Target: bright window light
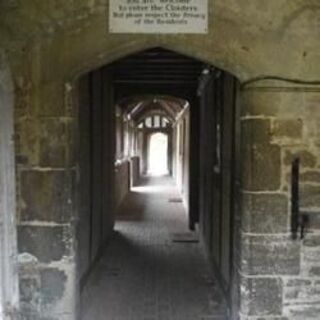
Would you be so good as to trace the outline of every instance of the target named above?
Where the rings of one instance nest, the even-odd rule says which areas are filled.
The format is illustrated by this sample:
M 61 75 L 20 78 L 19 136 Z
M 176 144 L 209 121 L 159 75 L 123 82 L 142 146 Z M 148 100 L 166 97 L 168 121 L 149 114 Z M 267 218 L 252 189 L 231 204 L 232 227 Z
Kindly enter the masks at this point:
M 149 143 L 149 159 L 148 174 L 155 176 L 159 176 L 168 174 L 168 136 L 163 133 L 155 133 L 151 135 Z

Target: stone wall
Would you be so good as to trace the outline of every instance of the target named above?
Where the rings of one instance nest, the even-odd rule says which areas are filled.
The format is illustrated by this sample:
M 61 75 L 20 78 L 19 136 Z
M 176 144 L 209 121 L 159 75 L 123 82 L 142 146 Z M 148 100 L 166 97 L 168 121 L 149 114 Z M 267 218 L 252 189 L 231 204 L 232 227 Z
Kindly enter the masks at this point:
M 82 74 L 135 51 L 160 46 L 195 57 L 229 71 L 243 81 L 269 76 L 306 81 L 319 81 L 320 68 L 319 45 L 319 0 L 286 0 L 252 1 L 216 0 L 210 10 L 210 24 L 208 35 L 116 35 L 108 33 L 107 0 L 55 1 L 23 1 L 7 0 L 0 2 L 0 47 L 4 49 L 9 58 L 15 89 L 15 132 L 16 154 L 19 249 L 22 255 L 20 282 L 22 306 L 29 307 L 24 314 L 34 320 L 40 315 L 42 319 L 76 319 L 78 300 L 75 227 L 77 219 L 76 201 L 77 157 L 74 151 L 77 141 L 77 117 L 70 93 L 71 83 Z M 245 319 L 313 319 L 313 301 L 317 300 L 318 280 L 318 243 L 316 211 L 319 204 L 318 195 L 318 142 L 319 136 L 316 107 L 319 103 L 316 90 L 307 86 L 273 84 L 259 88 L 252 84 L 243 92 L 245 99 L 242 122 L 244 134 L 243 163 L 244 180 L 243 232 L 238 244 L 242 244 L 244 255 L 241 265 L 242 295 L 242 314 Z M 288 177 L 291 154 L 297 152 L 303 155 L 302 195 L 301 203 L 314 217 L 312 231 L 303 242 L 291 242 L 289 231 L 289 202 Z M 13 179 L 9 187 L 14 188 Z M 256 253 L 263 257 L 258 259 Z
M 18 286 L 17 263 L 17 258 L 16 219 L 15 215 L 16 207 L 14 175 L 15 175 L 14 158 L 14 146 L 12 138 L 14 130 L 13 119 L 14 102 L 13 97 L 13 86 L 7 62 L 2 51 L 0 49 L 0 143 L 0 319 L 11 319 L 17 310 L 19 298 Z
M 18 239 L 19 253 L 28 257 L 26 264 L 22 258 L 20 289 L 23 315 L 32 319 L 44 319 L 50 315 L 50 319 L 73 319 L 78 316 L 76 312 L 79 296 L 80 278 L 84 279 L 99 254 L 102 246 L 110 235 L 113 225 L 113 194 L 109 187 L 113 180 L 114 151 L 112 149 L 112 120 L 104 132 L 97 124 L 93 128 L 89 122 L 91 110 L 95 110 L 93 118 L 102 120 L 101 102 L 107 105 L 111 96 L 106 86 L 102 91 L 102 79 L 108 77 L 107 73 L 101 71 L 92 76 L 96 90 L 91 97 L 85 98 L 85 91 L 89 91 L 90 82 L 79 90 L 75 84 L 73 89 L 70 84 L 52 84 L 39 88 L 42 93 L 39 98 L 34 98 L 34 84 L 21 78 L 16 85 L 16 93 L 18 98 L 16 102 L 16 147 L 18 194 Z M 87 112 L 79 123 L 78 107 L 83 111 L 87 107 Z M 90 194 L 95 197 L 94 208 L 90 207 Z M 91 133 L 95 136 L 94 146 L 89 143 Z M 93 147 L 95 151 L 93 155 L 89 155 Z M 110 152 L 101 153 L 104 148 Z M 81 156 L 78 154 L 81 143 Z M 82 95 L 78 102 L 80 90 Z M 87 185 L 88 190 L 81 187 Z M 105 170 L 101 169 L 103 162 Z M 90 166 L 95 168 L 93 173 Z M 95 212 L 92 217 L 90 211 Z M 103 138 L 104 133 L 108 139 Z
M 68 104 L 66 100 L 72 98 L 66 86 L 57 83 L 45 85 L 41 88 L 42 94 L 35 101 L 34 92 L 35 88 L 30 79 L 21 78 L 16 83 L 16 157 L 18 189 L 18 239 L 19 253 L 28 256 L 27 265 L 32 261 L 32 270 L 24 267 L 25 259 L 22 259 L 20 288 L 22 313 L 28 319 L 37 319 L 40 315 L 44 318 L 49 315 L 58 319 L 70 319 L 74 316 L 77 292 L 77 287 L 73 285 L 77 270 L 75 229 L 76 205 L 74 192 L 76 183 L 76 167 L 73 142 L 77 120 L 76 116 L 67 108 Z M 49 99 L 49 97 L 57 88 L 60 94 Z
M 242 131 L 242 232 L 241 236 L 242 250 L 241 269 L 240 267 L 242 299 L 241 308 L 242 319 L 318 319 L 320 312 L 319 304 L 320 300 L 319 289 L 320 274 L 319 269 L 320 251 L 319 215 L 320 211 L 319 190 L 320 158 L 319 133 L 320 115 L 319 111 L 320 101 L 320 86 L 302 85 L 284 81 L 270 81 L 264 80 L 245 86 L 243 90 L 243 106 L 241 119 Z M 293 240 L 291 232 L 291 162 L 297 155 L 301 160 L 300 185 L 300 209 L 311 216 L 305 239 Z
M 41 3 L 11 0 L 3 0 L 0 4 L 0 28 L 1 38 L 0 45 L 10 53 L 14 65 L 19 69 L 19 61 L 36 58 L 33 54 L 29 56 L 31 50 L 40 53 L 42 58 L 33 62 L 36 68 L 31 75 L 45 76 L 46 80 L 76 76 L 85 70 L 90 71 L 114 59 L 145 47 L 163 46 L 211 63 L 238 76 L 242 81 L 266 75 L 308 80 L 317 80 L 320 72 L 318 35 L 320 6 L 317 0 L 309 0 L 305 3 L 298 0 L 270 0 L 265 4 L 248 0 L 237 2 L 233 0 L 222 0 L 210 1 L 208 35 L 175 35 L 109 34 L 108 29 L 108 8 L 109 0 L 47 1 Z M 15 5 L 7 5 L 11 1 Z
M 15 127 L 17 192 L 18 248 L 21 255 L 20 288 L 21 312 L 26 319 L 38 319 L 39 315 L 62 319 L 69 319 L 73 317 L 76 309 L 77 289 L 75 278 L 77 273 L 75 228 L 76 214 L 76 203 L 74 194 L 76 179 L 75 144 L 75 135 L 78 119 L 71 107 L 72 103 L 72 95 L 69 86 L 60 81 L 39 84 L 34 72 L 35 64 L 27 64 L 15 74 Z M 40 58 L 35 54 L 34 59 Z

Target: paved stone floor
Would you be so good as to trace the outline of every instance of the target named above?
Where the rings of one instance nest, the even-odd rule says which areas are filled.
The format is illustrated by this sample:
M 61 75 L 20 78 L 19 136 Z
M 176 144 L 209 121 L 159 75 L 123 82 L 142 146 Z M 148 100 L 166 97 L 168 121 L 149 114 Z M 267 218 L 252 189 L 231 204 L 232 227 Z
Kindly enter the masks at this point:
M 178 242 L 172 241 L 180 234 L 188 233 L 186 216 L 182 204 L 172 200 L 180 197 L 170 178 L 146 178 L 143 186 L 136 187 L 126 200 L 120 212 L 120 221 L 117 221 L 113 239 L 105 251 L 104 255 L 94 270 L 82 295 L 82 320 L 225 320 L 225 305 L 215 280 L 210 276 L 209 269 L 202 254 L 199 244 L 194 242 Z

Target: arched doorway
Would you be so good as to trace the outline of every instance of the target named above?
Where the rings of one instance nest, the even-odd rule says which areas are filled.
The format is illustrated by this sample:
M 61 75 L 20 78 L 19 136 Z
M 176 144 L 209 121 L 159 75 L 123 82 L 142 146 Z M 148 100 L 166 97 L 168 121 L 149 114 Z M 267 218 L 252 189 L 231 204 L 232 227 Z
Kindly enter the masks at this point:
M 249 255 L 243 261 L 245 272 L 238 276 L 248 285 L 242 293 L 245 301 L 259 301 L 259 309 L 250 306 L 242 312 L 249 317 L 279 316 L 285 307 L 279 303 L 276 308 L 266 306 L 265 286 L 274 289 L 268 296 L 283 297 L 271 293 L 282 288 L 287 279 L 283 272 L 285 254 L 281 254 L 273 269 L 262 259 L 256 262 L 252 247 L 264 248 L 265 243 L 272 249 L 276 243 L 290 248 L 280 235 L 280 241 L 274 241 L 274 232 L 287 232 L 286 218 L 290 215 L 286 210 L 288 194 L 287 181 L 282 185 L 281 194 L 277 194 L 279 167 L 287 173 L 286 164 L 279 161 L 279 152 L 294 152 L 295 144 L 277 146 L 277 139 L 270 144 L 271 134 L 259 135 L 260 131 L 267 132 L 269 123 L 281 116 L 280 122 L 273 122 L 282 129 L 273 131 L 282 134 L 290 131 L 283 130 L 282 124 L 288 120 L 304 118 L 304 125 L 309 128 L 312 121 L 303 112 L 312 102 L 300 98 L 308 92 L 318 92 L 317 83 L 319 71 L 318 55 L 309 53 L 318 52 L 318 28 L 314 28 L 319 12 L 301 2 L 288 6 L 278 1 L 270 1 L 270 11 L 259 5 L 249 5 L 245 2 L 235 4 L 228 1 L 209 2 L 214 6 L 210 12 L 210 27 L 207 35 L 114 35 L 107 32 L 106 6 L 108 2 L 96 2 L 88 1 L 84 7 L 82 2 L 74 2 L 68 9 L 59 22 L 47 18 L 47 10 L 32 3 L 25 4 L 18 10 L 13 10 L 11 5 L 3 5 L 1 10 L 6 17 L 6 27 L 3 31 L 12 63 L 16 68 L 16 80 L 21 77 L 28 78 L 31 74 L 34 84 L 31 89 L 32 101 L 23 101 L 24 105 L 32 106 L 30 116 L 32 120 L 45 113 L 50 119 L 42 126 L 50 129 L 48 135 L 42 127 L 35 142 L 53 153 L 54 157 L 42 157 L 40 161 L 34 156 L 31 168 L 27 158 L 21 157 L 16 160 L 20 170 L 39 172 L 37 179 L 43 179 L 49 167 L 54 169 L 49 174 L 59 180 L 66 170 L 76 171 L 70 162 L 59 166 L 54 162 L 68 157 L 77 141 L 77 137 L 68 137 L 68 142 L 51 144 L 51 137 L 61 136 L 61 128 L 56 123 L 68 122 L 66 132 L 75 122 L 69 84 L 78 76 L 136 51 L 159 46 L 192 56 L 230 71 L 242 81 L 252 80 L 242 93 L 246 101 L 243 113 L 245 126 L 250 128 L 245 132 L 248 142 L 242 150 L 242 163 L 245 173 L 244 181 L 249 185 L 247 207 L 237 209 L 245 214 L 249 225 L 238 242 L 247 246 L 243 252 Z M 55 235 L 50 243 L 61 243 L 61 232 L 53 231 L 63 229 L 66 234 L 73 234 L 63 239 L 75 239 L 73 226 L 77 218 L 77 210 L 66 205 L 76 202 L 74 197 L 51 198 L 47 207 L 43 208 L 42 197 L 35 199 L 25 199 L 23 195 L 18 195 L 20 201 L 34 208 L 40 206 L 41 212 L 45 212 L 45 217 L 34 217 L 22 212 L 22 219 L 42 242 L 49 231 Z M 65 297 L 76 297 L 77 287 L 74 277 L 76 266 L 74 259 L 76 244 L 70 240 L 64 255 L 58 255 L 59 269 L 67 278 L 66 291 L 60 290 L 57 299 L 43 309 L 43 316 L 61 317 L 66 314 L 76 318 L 76 302 Z M 30 242 L 25 250 L 39 258 L 49 277 L 42 275 L 44 288 L 40 289 L 43 302 L 49 294 L 45 285 L 52 279 L 58 280 L 64 277 L 56 270 L 57 262 L 51 263 L 44 259 L 35 243 Z M 270 212 L 279 212 L 283 218 L 281 225 L 276 221 L 267 225 L 277 226 L 272 230 L 253 225 L 261 213 L 252 203 L 263 203 L 259 207 L 267 208 L 265 216 L 272 219 Z M 50 214 L 48 209 L 58 207 L 63 202 L 71 214 L 62 220 Z M 308 133 L 301 147 L 304 154 L 306 149 L 312 153 L 314 146 L 309 143 L 315 137 L 314 133 Z M 257 144 L 268 151 L 258 159 L 253 157 L 257 154 L 250 153 L 250 146 Z M 29 4 L 37 13 L 33 23 L 29 23 Z M 273 210 L 269 210 L 270 197 L 282 203 Z M 58 184 L 72 187 L 75 180 L 67 178 Z M 270 170 L 264 176 L 261 169 L 261 158 Z M 49 184 L 43 183 L 39 195 L 47 194 Z M 297 102 L 300 111 L 293 115 L 291 102 Z M 38 28 L 44 21 L 50 38 L 43 36 L 43 28 Z M 23 175 L 18 183 L 19 190 L 29 176 Z M 24 137 L 30 133 L 27 127 L 18 130 Z M 25 41 L 21 41 L 21 33 L 12 28 L 17 28 L 26 35 Z M 55 103 L 47 105 L 43 103 L 44 97 Z M 310 50 L 306 50 L 304 40 L 307 36 Z M 265 160 L 272 153 L 277 161 Z M 10 18 L 20 21 L 19 25 L 10 23 Z M 273 275 L 264 283 L 261 279 L 269 275 Z M 30 150 L 28 142 L 23 142 L 25 149 Z M 36 110 L 39 105 L 43 106 L 43 110 Z M 268 179 L 259 179 L 260 174 Z M 263 238 L 267 229 L 268 238 Z M 17 98 L 24 94 L 17 92 Z M 268 256 L 267 261 L 275 262 Z M 17 54 L 24 51 L 28 54 Z M 279 37 L 285 41 L 279 42 Z M 295 248 L 299 253 L 301 248 Z M 68 23 L 64 20 L 67 15 Z M 274 278 L 275 273 L 279 281 Z
M 81 281 L 84 288 L 93 267 L 102 251 L 103 244 L 111 238 L 114 221 L 114 216 L 130 188 L 130 164 L 132 156 L 145 158 L 147 174 L 151 168 L 159 173 L 159 166 L 149 162 L 150 156 L 155 153 L 155 160 L 161 160 L 161 173 L 166 173 L 171 165 L 173 175 L 181 192 L 181 202 L 185 206 L 190 230 L 195 228 L 196 224 L 201 224 L 202 235 L 212 262 L 220 273 L 226 295 L 231 300 L 232 285 L 239 285 L 232 281 L 233 262 L 232 251 L 232 236 L 233 206 L 220 203 L 223 192 L 226 201 L 231 201 L 235 185 L 233 160 L 236 159 L 234 125 L 239 123 L 235 113 L 237 93 L 237 80 L 230 74 L 199 61 L 162 48 L 154 48 L 139 52 L 89 73 L 81 78 L 77 89 L 80 120 L 81 159 L 79 175 L 80 179 L 80 195 L 78 236 Z M 152 146 L 152 138 L 158 135 L 165 138 L 160 145 Z M 221 164 L 230 169 L 227 173 L 221 170 Z M 222 178 L 229 182 L 222 186 Z M 226 228 L 226 232 L 221 232 L 222 225 Z M 171 64 L 170 73 L 166 64 Z M 159 133 L 159 128 L 168 134 Z M 169 152 L 171 157 L 163 156 Z

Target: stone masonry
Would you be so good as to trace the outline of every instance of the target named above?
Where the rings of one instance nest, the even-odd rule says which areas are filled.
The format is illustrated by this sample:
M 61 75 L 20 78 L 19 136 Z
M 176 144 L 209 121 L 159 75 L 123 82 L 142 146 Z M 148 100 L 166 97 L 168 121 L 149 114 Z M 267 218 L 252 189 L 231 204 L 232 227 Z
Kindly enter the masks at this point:
M 208 35 L 141 35 L 109 34 L 108 29 L 108 0 L 48 1 L 1 0 L 0 5 L 0 48 L 7 55 L 14 86 L 15 154 L 18 246 L 20 257 L 20 291 L 21 313 L 26 320 L 76 320 L 78 315 L 79 294 L 77 272 L 77 245 L 76 241 L 78 162 L 75 151 L 78 143 L 78 107 L 72 90 L 77 79 L 85 73 L 132 53 L 149 48 L 161 46 L 193 57 L 226 70 L 235 75 L 244 86 L 241 95 L 242 154 L 241 158 L 243 177 L 242 186 L 243 204 L 238 216 L 243 218 L 241 232 L 235 254 L 239 269 L 234 286 L 241 300 L 240 317 L 244 320 L 310 320 L 319 318 L 320 242 L 319 224 L 320 154 L 319 87 L 320 81 L 319 0 L 288 0 L 250 1 L 218 0 L 210 2 Z M 292 241 L 290 233 L 290 165 L 294 155 L 300 155 L 302 163 L 301 182 L 301 208 L 310 214 L 311 219 L 306 239 L 302 241 Z M 239 313 L 235 305 L 235 320 Z M 15 189 L 12 177 L 10 188 Z M 273 79 L 256 81 L 263 78 Z
M 242 276 L 241 289 L 243 293 L 241 307 L 242 319 L 318 319 L 320 314 L 319 275 L 320 248 L 319 237 L 319 187 L 320 159 L 318 130 L 320 117 L 317 109 L 320 103 L 320 87 L 300 85 L 284 81 L 261 81 L 243 88 L 244 99 L 241 119 L 242 127 L 243 161 L 242 242 L 242 255 L 240 272 Z M 310 220 L 304 240 L 293 240 L 290 230 L 291 204 L 291 162 L 297 155 L 301 160 L 300 203 L 301 211 L 309 214 Z

